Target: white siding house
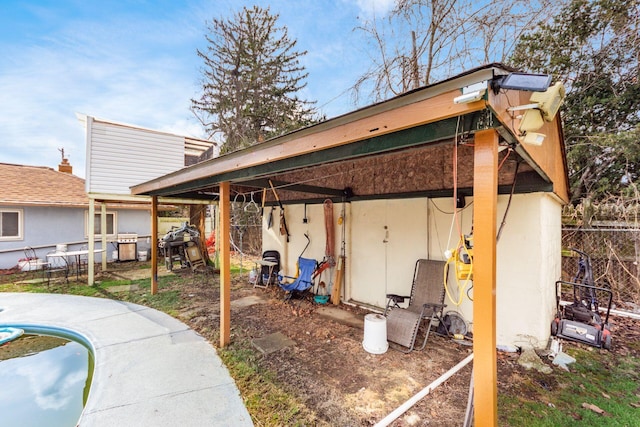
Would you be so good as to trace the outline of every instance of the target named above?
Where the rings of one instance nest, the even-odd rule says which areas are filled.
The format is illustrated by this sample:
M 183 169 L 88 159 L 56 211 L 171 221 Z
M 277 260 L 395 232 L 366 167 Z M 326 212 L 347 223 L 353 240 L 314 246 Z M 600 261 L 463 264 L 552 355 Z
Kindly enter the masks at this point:
M 87 115 L 78 115 L 79 120 L 83 121 L 85 125 L 87 158 L 86 183 L 87 194 L 130 195 L 130 187 L 141 182 L 181 169 L 185 164 L 186 140 L 191 138 L 95 118 Z
M 96 221 L 99 221 L 107 203 L 140 203 L 151 209 L 151 198 L 146 196 L 131 196 L 130 186 L 179 170 L 205 152 L 213 150 L 213 156 L 217 155 L 215 142 L 163 132 L 81 114 L 77 114 L 77 118 L 84 124 L 86 139 L 86 191 L 90 201 L 89 212 L 95 212 Z M 106 241 L 106 236 L 102 234 L 101 238 L 94 241 L 91 235 L 88 246 L 93 247 L 97 241 L 102 240 L 102 246 Z M 147 240 L 146 246 L 155 245 L 156 235 Z M 89 269 L 89 283 L 93 283 L 93 271 Z M 151 231 L 151 217 L 146 226 Z M 106 268 L 106 258 L 102 266 Z M 128 232 L 131 230 L 120 230 L 120 232 Z

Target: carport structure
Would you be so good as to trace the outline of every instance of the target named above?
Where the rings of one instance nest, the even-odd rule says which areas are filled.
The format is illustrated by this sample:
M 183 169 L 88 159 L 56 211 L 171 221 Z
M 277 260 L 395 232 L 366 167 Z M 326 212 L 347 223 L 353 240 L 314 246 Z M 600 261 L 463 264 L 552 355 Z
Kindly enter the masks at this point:
M 152 196 L 154 208 L 158 197 L 218 200 L 220 207 L 220 240 L 221 301 L 220 346 L 230 343 L 230 203 L 237 193 L 247 194 L 255 192 L 257 203 L 276 204 L 270 185 L 274 184 L 282 204 L 322 203 L 326 198 L 353 203 L 366 200 L 451 197 L 455 200 L 467 196 L 473 197 L 474 266 L 473 271 L 473 312 L 483 314 L 474 317 L 474 404 L 476 425 L 497 425 L 496 304 L 496 262 L 497 200 L 499 194 L 548 193 L 559 204 L 568 203 L 566 164 L 560 119 L 554 114 L 533 128 L 523 123 L 522 112 L 532 110 L 538 115 L 543 106 L 532 103 L 532 89 L 503 85 L 505 77 L 516 71 L 499 64 L 491 64 L 464 73 L 442 82 L 414 90 L 397 97 L 258 144 L 246 149 L 206 161 L 132 187 L 132 194 Z M 152 290 L 157 290 L 157 254 L 154 250 Z M 525 143 L 525 138 L 538 144 Z

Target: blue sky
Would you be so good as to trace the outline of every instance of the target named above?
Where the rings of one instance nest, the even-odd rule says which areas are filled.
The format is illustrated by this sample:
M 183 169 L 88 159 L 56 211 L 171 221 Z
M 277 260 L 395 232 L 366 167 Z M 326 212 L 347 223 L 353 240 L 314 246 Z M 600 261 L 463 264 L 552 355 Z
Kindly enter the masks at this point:
M 0 162 L 56 167 L 61 159 L 58 149 L 63 147 L 76 175 L 85 176 L 85 139 L 83 127 L 74 114 L 79 113 L 183 135 L 205 137 L 200 125 L 189 110 L 190 99 L 200 94 L 201 64 L 195 49 L 205 49 L 206 22 L 215 17 L 229 17 L 245 5 L 269 6 L 272 13 L 280 14 L 280 24 L 288 28 L 290 36 L 298 41 L 298 49 L 308 51 L 304 63 L 309 74 L 303 98 L 317 102 L 320 112 L 330 118 L 354 109 L 348 90 L 368 66 L 361 33 L 353 30 L 365 17 L 384 15 L 391 6 L 393 0 L 279 0 L 250 2 L 227 0 L 107 0 L 96 2 L 81 0 L 47 0 L 15 1 L 9 0 L 0 4 Z

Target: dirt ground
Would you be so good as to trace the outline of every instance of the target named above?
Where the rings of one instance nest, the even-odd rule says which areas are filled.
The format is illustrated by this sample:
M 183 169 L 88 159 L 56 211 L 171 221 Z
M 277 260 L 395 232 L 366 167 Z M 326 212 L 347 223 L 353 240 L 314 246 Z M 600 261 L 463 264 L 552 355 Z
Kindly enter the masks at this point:
M 348 326 L 319 315 L 320 306 L 309 299 L 292 303 L 283 301 L 283 292 L 277 286 L 266 289 L 256 288 L 249 284 L 247 275 L 233 279 L 231 299 L 235 301 L 253 295 L 260 296 L 260 303 L 247 306 L 232 305 L 231 320 L 231 343 L 244 343 L 260 355 L 260 365 L 277 374 L 278 380 L 303 401 L 319 418 L 318 425 L 362 426 L 373 425 L 455 365 L 472 352 L 472 347 L 431 333 L 425 350 L 406 354 L 390 349 L 385 354 L 375 355 L 367 352 L 362 348 L 364 320 L 361 327 Z M 462 426 L 467 403 L 471 369 L 469 364 L 395 421 L 393 426 Z M 179 313 L 179 318 L 217 346 L 219 325 L 219 298 L 218 275 L 187 282 L 180 290 L 183 298 L 189 302 Z M 518 388 L 519 377 L 530 374 L 517 364 L 518 353 L 498 353 L 499 393 L 527 393 Z M 638 353 L 622 344 L 629 338 L 637 342 L 640 337 L 636 323 L 628 319 L 613 318 L 616 343 L 612 352 L 616 356 Z M 264 355 L 248 344 L 253 340 L 279 331 L 293 341 L 294 345 Z M 340 309 L 351 311 L 363 319 L 367 311 L 341 304 Z M 580 344 L 565 343 L 565 348 Z
M 276 287 L 256 288 L 249 284 L 247 275 L 232 282 L 231 342 L 247 342 L 279 331 L 296 344 L 263 356 L 256 347 L 254 352 L 260 355 L 260 365 L 277 374 L 277 379 L 318 415 L 320 424 L 347 426 L 365 426 L 374 424 L 471 353 L 471 349 L 431 333 L 426 351 L 405 354 L 390 349 L 382 355 L 369 354 L 362 347 L 364 321 L 358 329 L 320 316 L 317 312 L 320 306 L 310 299 L 285 303 L 283 291 Z M 402 417 L 403 421 L 393 425 L 460 425 L 465 411 L 471 370 L 468 366 Z M 179 313 L 179 318 L 217 346 L 219 323 L 219 288 L 216 274 L 214 285 L 209 281 L 203 286 L 199 281 L 189 282 L 179 291 L 191 302 Z M 261 303 L 243 307 L 235 306 L 232 302 L 251 295 L 260 296 Z M 351 311 L 363 318 L 369 312 L 342 304 L 341 309 Z

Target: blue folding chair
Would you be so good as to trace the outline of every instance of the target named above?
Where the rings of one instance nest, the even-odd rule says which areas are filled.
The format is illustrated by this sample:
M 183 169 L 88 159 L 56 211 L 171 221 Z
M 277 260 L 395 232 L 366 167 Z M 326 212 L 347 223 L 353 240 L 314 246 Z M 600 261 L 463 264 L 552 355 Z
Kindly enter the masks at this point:
M 280 280 L 279 286 L 287 292 L 284 300 L 288 300 L 295 296 L 302 296 L 313 286 L 312 275 L 317 265 L 316 260 L 299 257 L 298 264 L 299 274 L 293 283 L 284 283 Z

